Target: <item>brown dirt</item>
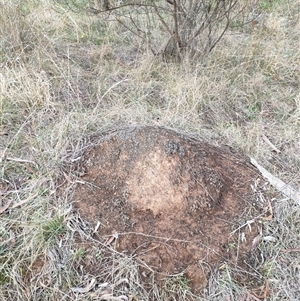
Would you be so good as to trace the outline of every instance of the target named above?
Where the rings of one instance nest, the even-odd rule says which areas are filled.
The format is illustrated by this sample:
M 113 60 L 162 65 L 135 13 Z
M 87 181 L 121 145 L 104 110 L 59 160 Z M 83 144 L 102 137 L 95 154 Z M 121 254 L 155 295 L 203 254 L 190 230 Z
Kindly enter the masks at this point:
M 241 222 L 249 219 L 249 214 L 255 210 L 256 198 L 251 186 L 259 177 L 257 170 L 243 157 L 229 150 L 225 150 L 177 133 L 171 130 L 155 127 L 131 127 L 103 134 L 94 145 L 87 150 L 78 166 L 83 174 L 74 192 L 73 201 L 82 218 L 91 223 L 93 227 L 99 222 L 101 223 L 95 237 L 105 243 L 110 241 L 113 234 L 119 234 L 115 245 L 118 251 L 135 257 L 141 264 L 141 276 L 145 282 L 153 272 L 159 280 L 169 274 L 175 275 L 182 272 L 189 280 L 194 292 L 200 291 L 207 285 L 209 270 L 225 262 L 245 269 L 244 261 L 251 263 L 251 245 L 253 238 L 258 234 L 255 225 L 250 232 L 248 227 L 241 228 L 245 235 L 245 241 L 238 240 L 238 234 L 231 235 L 232 230 L 238 228 Z

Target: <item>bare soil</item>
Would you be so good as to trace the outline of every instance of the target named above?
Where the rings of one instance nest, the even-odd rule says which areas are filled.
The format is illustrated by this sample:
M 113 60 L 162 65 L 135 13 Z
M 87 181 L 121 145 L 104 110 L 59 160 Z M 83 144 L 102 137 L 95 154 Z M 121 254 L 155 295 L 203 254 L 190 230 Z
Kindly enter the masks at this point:
M 248 159 L 228 149 L 216 147 L 165 128 L 153 127 L 130 127 L 123 129 L 111 131 L 100 136 L 96 142 L 86 150 L 77 167 L 81 174 L 80 181 L 75 188 L 73 198 L 75 209 L 79 211 L 81 217 L 95 227 L 100 224 L 94 237 L 108 245 L 114 247 L 120 252 L 133 256 L 139 261 L 141 277 L 145 283 L 154 275 L 158 280 L 170 275 L 182 273 L 190 282 L 193 292 L 200 292 L 207 284 L 211 270 L 226 262 L 240 270 L 246 271 L 252 264 L 251 244 L 257 233 L 257 226 L 244 227 L 232 234 L 242 223 L 251 218 L 253 214 L 259 214 L 259 208 L 253 187 L 260 177 L 258 171 L 249 163 Z M 98 266 L 88 266 L 89 273 L 97 273 Z M 239 274 L 239 281 L 249 281 L 245 273 L 245 278 Z

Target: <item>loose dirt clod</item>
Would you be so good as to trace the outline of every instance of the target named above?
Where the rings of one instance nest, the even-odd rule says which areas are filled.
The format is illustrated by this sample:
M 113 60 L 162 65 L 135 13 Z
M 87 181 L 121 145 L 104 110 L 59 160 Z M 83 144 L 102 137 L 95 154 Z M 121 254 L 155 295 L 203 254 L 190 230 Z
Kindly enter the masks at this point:
M 255 194 L 251 187 L 259 177 L 257 170 L 243 157 L 233 152 L 216 147 L 170 130 L 156 127 L 131 127 L 103 134 L 94 145 L 86 151 L 78 167 L 83 174 L 74 192 L 73 201 L 82 218 L 89 221 L 94 228 L 98 223 L 96 237 L 104 243 L 111 242 L 113 237 L 116 241 L 117 250 L 136 257 L 141 265 L 140 272 L 146 286 L 148 277 L 154 273 L 157 279 L 180 273 L 187 277 L 194 292 L 198 292 L 206 286 L 210 269 L 224 262 L 243 268 L 246 261 L 251 266 L 251 246 L 253 238 L 257 235 L 257 228 L 252 225 L 252 230 L 248 227 L 244 227 L 232 235 L 232 231 L 239 227 L 241 221 L 245 222 L 254 211 L 256 202 Z

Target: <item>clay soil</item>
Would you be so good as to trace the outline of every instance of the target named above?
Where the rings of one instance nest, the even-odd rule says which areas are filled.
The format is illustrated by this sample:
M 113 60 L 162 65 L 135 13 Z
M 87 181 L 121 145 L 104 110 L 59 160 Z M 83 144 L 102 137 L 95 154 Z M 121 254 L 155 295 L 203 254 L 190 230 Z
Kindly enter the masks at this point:
M 244 227 L 232 234 L 244 222 L 251 219 L 251 214 L 258 214 L 256 197 L 253 187 L 260 177 L 257 171 L 247 159 L 228 149 L 222 149 L 167 129 L 156 127 L 131 127 L 102 134 L 94 144 L 86 150 L 77 166 L 77 170 L 81 171 L 80 181 L 75 188 L 72 201 L 76 210 L 93 227 L 98 226 L 95 238 L 123 253 L 133 256 L 140 264 L 140 274 L 146 285 L 151 273 L 159 281 L 167 276 L 182 273 L 188 280 L 194 292 L 199 292 L 206 286 L 211 270 L 226 263 L 240 270 L 247 270 L 251 264 L 251 246 L 253 239 L 257 234 L 257 228 L 253 224 L 250 232 L 250 227 Z M 90 272 L 95 271 L 101 267 L 90 267 Z M 245 278 L 239 276 L 241 281 L 250 281 Z

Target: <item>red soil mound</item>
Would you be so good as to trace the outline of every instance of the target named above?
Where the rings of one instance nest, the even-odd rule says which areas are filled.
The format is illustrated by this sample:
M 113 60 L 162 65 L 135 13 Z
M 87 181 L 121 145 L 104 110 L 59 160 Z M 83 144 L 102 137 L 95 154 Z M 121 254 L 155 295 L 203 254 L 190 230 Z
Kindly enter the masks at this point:
M 240 225 L 241 220 L 246 220 L 256 201 L 251 185 L 260 177 L 255 168 L 244 158 L 236 154 L 166 129 L 154 127 L 133 127 L 107 133 L 99 138 L 98 142 L 87 150 L 78 166 L 85 172 L 81 179 L 82 183 L 76 187 L 73 200 L 82 217 L 94 226 L 99 222 L 101 223 L 97 233 L 97 238 L 105 242 L 114 234 L 118 234 L 117 250 L 135 256 L 141 263 L 141 276 L 146 280 L 150 273 L 154 273 L 159 278 L 172 274 L 183 273 L 190 281 L 194 292 L 206 286 L 210 268 L 225 262 L 241 266 L 244 261 L 249 259 L 252 240 L 257 234 L 254 227 L 250 233 L 248 227 L 242 229 L 244 239 L 230 233 Z

